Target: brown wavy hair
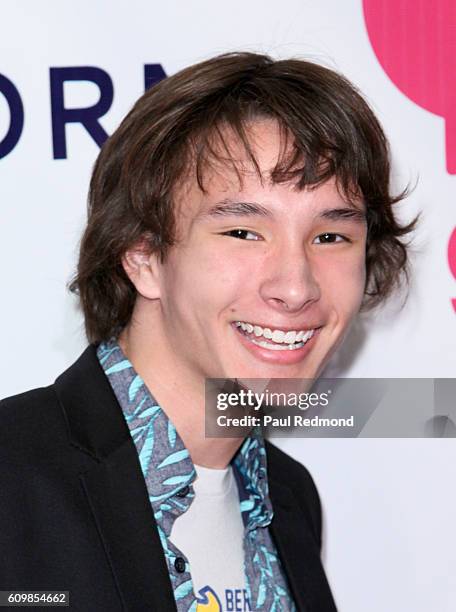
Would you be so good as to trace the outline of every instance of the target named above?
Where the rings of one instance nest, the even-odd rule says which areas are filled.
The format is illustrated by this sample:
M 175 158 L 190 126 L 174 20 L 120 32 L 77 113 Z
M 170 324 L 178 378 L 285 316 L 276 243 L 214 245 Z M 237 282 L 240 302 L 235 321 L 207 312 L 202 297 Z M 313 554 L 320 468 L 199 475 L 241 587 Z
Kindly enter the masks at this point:
M 187 68 L 153 86 L 138 101 L 103 147 L 96 162 L 90 184 L 87 225 L 81 241 L 77 272 L 69 285 L 70 290 L 79 295 L 89 341 L 98 342 L 118 335 L 130 320 L 137 292 L 122 267 L 121 257 L 131 246 L 143 241 L 164 260 L 168 250 L 175 242 L 176 219 L 172 196 L 190 171 L 194 172 L 200 188 L 204 191 L 204 171 L 215 161 L 231 164 L 242 181 L 241 173 L 224 136 L 228 126 L 242 142 L 255 168 L 259 170 L 247 133 L 248 123 L 259 118 L 273 118 L 279 123 L 285 144 L 270 178 L 275 182 L 294 181 L 297 188 L 317 186 L 334 176 L 346 196 L 362 197 L 366 206 L 368 228 L 364 309 L 371 308 L 385 299 L 408 275 L 407 245 L 401 239 L 414 229 L 416 220 L 401 226 L 394 213 L 394 207 L 406 194 L 393 195 L 390 190 L 390 157 L 387 139 L 372 110 L 354 86 L 338 73 L 315 63 L 298 59 L 274 60 L 266 55 L 240 52 L 222 55 Z

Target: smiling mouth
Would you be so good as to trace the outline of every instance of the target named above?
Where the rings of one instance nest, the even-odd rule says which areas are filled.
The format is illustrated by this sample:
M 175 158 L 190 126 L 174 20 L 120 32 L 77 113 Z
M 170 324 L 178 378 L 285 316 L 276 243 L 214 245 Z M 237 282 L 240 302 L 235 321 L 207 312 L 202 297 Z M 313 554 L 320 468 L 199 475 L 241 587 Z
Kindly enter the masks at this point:
M 280 351 L 292 351 L 302 348 L 314 335 L 316 329 L 298 330 L 285 331 L 278 329 L 263 328 L 261 326 L 241 321 L 237 321 L 233 324 L 243 336 L 255 345 L 271 350 Z

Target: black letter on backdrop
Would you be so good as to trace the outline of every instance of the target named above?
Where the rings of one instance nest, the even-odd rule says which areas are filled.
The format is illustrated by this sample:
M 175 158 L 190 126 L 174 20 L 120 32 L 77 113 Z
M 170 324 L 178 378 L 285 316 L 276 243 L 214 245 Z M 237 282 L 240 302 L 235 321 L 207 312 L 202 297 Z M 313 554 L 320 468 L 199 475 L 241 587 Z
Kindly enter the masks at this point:
M 0 93 L 4 96 L 9 107 L 10 115 L 10 124 L 5 136 L 0 142 L 0 159 L 9 154 L 14 148 L 19 140 L 23 129 L 24 121 L 24 109 L 20 95 L 14 84 L 4 75 L 0 74 Z
M 161 64 L 144 64 L 144 80 L 145 90 L 147 90 L 155 84 L 162 80 L 167 76 Z
M 81 123 L 100 148 L 108 136 L 98 120 L 108 111 L 112 104 L 114 91 L 112 81 L 108 73 L 99 68 L 90 66 L 76 67 L 50 68 L 51 101 L 53 146 L 54 159 L 63 159 L 67 157 L 65 127 L 67 123 Z M 90 107 L 67 109 L 64 104 L 64 81 L 90 81 L 96 84 L 100 90 L 100 99 L 96 104 Z

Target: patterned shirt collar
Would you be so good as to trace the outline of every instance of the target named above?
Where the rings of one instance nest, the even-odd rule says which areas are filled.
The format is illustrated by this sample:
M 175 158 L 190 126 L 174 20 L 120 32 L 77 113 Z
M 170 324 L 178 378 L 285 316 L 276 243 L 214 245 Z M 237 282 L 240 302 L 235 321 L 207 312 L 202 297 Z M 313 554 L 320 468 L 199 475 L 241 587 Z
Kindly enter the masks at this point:
M 97 350 L 97 356 L 118 400 L 138 452 L 141 467 L 146 479 L 150 500 L 155 513 L 169 512 L 176 517 L 187 509 L 183 502 L 181 509 L 175 502 L 175 496 L 177 492 L 191 485 L 196 477 L 196 472 L 188 451 L 172 422 L 166 415 L 122 351 L 116 340 L 100 344 Z M 231 462 L 239 491 L 241 511 L 245 527 L 249 530 L 269 525 L 273 516 L 272 505 L 269 497 L 265 446 L 261 431 L 257 430 L 246 438 Z M 166 504 L 174 495 L 173 505 Z

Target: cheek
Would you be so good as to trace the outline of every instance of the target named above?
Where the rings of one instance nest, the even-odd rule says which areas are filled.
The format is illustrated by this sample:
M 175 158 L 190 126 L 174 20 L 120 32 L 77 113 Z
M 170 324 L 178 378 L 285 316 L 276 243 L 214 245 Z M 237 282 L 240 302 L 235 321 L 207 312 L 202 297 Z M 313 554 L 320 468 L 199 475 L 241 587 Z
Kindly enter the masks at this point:
M 247 271 L 249 268 L 246 261 L 235 257 L 231 254 L 220 253 L 212 254 L 201 261 L 199 270 L 203 281 L 209 292 L 213 294 L 216 286 L 219 290 L 224 288 L 229 289 L 240 289 L 245 283 L 248 276 Z
M 331 261 L 321 262 L 318 269 L 318 276 L 323 300 L 328 303 L 342 315 L 351 316 L 359 311 L 363 299 L 366 279 L 365 261 L 364 252 L 358 256 L 341 256 L 331 258 Z
M 349 265 L 346 272 L 347 276 L 350 280 L 350 285 L 353 292 L 354 300 L 361 302 L 364 295 L 366 279 L 366 268 L 364 250 L 359 257 Z
M 196 250 L 185 249 L 180 252 L 175 252 L 168 260 L 164 267 L 162 301 L 166 305 L 169 312 L 175 311 L 188 318 L 198 308 L 198 312 L 206 314 L 210 308 L 221 309 L 242 295 L 248 282 L 250 268 L 246 263 L 228 253 L 200 248 Z

